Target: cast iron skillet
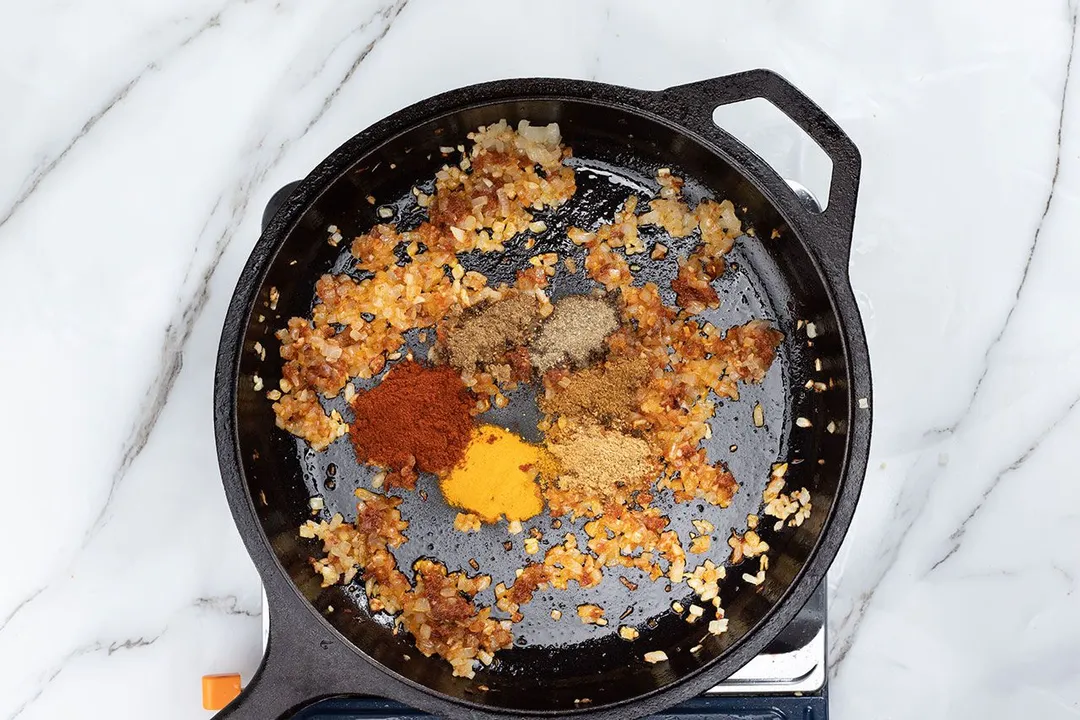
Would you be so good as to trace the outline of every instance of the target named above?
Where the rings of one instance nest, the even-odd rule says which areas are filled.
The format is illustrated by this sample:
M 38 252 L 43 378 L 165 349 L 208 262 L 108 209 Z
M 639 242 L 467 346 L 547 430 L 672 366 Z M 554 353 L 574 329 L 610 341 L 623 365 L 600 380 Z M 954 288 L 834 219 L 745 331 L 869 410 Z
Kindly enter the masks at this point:
M 244 692 L 219 718 L 285 718 L 315 700 L 344 693 L 384 696 L 442 716 L 473 718 L 579 714 L 616 719 L 648 715 L 704 691 L 751 659 L 793 618 L 826 573 L 852 517 L 866 465 L 870 428 L 870 372 L 865 339 L 846 272 L 861 162 L 855 146 L 825 113 L 786 81 L 771 72 L 758 70 L 653 92 L 572 80 L 532 79 L 485 83 L 436 96 L 393 114 L 346 142 L 289 193 L 263 232 L 239 280 L 224 324 L 214 389 L 217 442 L 224 485 L 237 526 L 262 577 L 269 603 L 270 633 L 265 659 Z M 541 593 L 524 610 L 527 620 L 514 630 L 520 642 L 472 680 L 452 677 L 448 663 L 419 655 L 406 633 L 395 635 L 387 618 L 368 614 L 361 587 L 322 589 L 308 562 L 320 547 L 298 537 L 297 527 L 311 516 L 307 499 L 318 492 L 326 498 L 327 512 L 354 516 L 353 490 L 368 479 L 345 437 L 319 455 L 275 426 L 269 402 L 252 385 L 257 373 L 268 389 L 276 386 L 281 372 L 273 334 L 290 316 L 310 313 L 315 280 L 323 273 L 349 271 L 347 242 L 329 247 L 326 228 L 335 223 L 347 239 L 379 222 L 378 207 L 389 205 L 401 227 L 420 221 L 409 192 L 447 162 L 439 148 L 464 143 L 467 132 L 500 119 L 559 123 L 578 170 L 578 193 L 557 215 L 545 212 L 549 227 L 530 251 L 518 244 L 504 255 L 468 261 L 494 279 L 509 279 L 528 256 L 556 247 L 566 250 L 565 229 L 571 223 L 590 229 L 610 217 L 629 193 L 656 191 L 653 175 L 663 166 L 686 178 L 689 197 L 731 198 L 756 237 L 742 237 L 730 257 L 732 268 L 716 282 L 724 305 L 709 318 L 721 328 L 764 316 L 786 333 L 778 358 L 762 385 L 743 387 L 740 401 L 720 404 L 708 452 L 728 463 L 742 487 L 730 509 L 658 501 L 674 518 L 707 517 L 718 527 L 709 558 L 726 559 L 728 533 L 758 509 L 771 462 L 790 458 L 789 487 L 811 490 L 814 510 L 804 526 L 773 532 L 767 517 L 761 534 L 772 547 L 766 582 L 758 587 L 741 580 L 744 572 L 756 573 L 757 561 L 729 570 L 721 595 L 731 628 L 724 636 L 709 636 L 702 621 L 692 625 L 666 611 L 672 601 L 687 599 L 687 587 L 643 582 L 635 594 L 623 587 L 612 569 L 597 590 Z M 757 97 L 771 101 L 816 141 L 833 161 L 830 196 L 824 212 L 809 206 L 757 156 L 713 123 L 715 107 Z M 454 516 L 427 478 L 428 500 L 408 493 L 403 510 L 410 542 L 397 553 L 402 568 L 428 553 L 459 570 L 475 557 L 496 583 L 524 561 L 518 536 L 514 551 L 504 552 L 505 525 L 467 537 L 448 529 Z M 641 276 L 667 288 L 676 252 L 664 263 L 637 256 Z M 583 601 L 606 606 L 611 624 L 603 629 L 579 623 L 573 608 Z M 516 402 L 498 421 L 529 433 L 529 415 Z M 624 623 L 638 626 L 642 636 L 631 644 L 613 634 Z M 531 521 L 545 532 L 545 545 L 562 541 L 546 517 Z M 765 410 L 766 427 L 756 429 L 749 418 L 758 401 Z M 558 276 L 554 295 L 575 291 L 573 277 Z M 660 648 L 670 662 L 646 664 L 641 656 Z M 824 393 L 804 388 L 809 379 L 832 384 Z M 559 624 L 549 618 L 553 606 L 567 613 Z M 269 350 L 264 362 L 253 349 L 257 341 Z M 813 339 L 799 320 L 813 322 Z M 271 287 L 281 297 L 271 309 Z

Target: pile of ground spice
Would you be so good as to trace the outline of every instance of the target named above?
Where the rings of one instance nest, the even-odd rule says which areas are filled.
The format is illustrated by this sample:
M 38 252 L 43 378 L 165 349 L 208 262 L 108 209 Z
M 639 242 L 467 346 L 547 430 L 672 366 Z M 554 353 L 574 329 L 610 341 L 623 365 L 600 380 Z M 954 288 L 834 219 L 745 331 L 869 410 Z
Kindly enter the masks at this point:
M 457 371 L 448 367 L 426 367 L 409 359 L 393 367 L 382 381 L 372 389 L 358 394 L 351 403 L 356 417 L 351 427 L 351 436 L 360 462 L 374 464 L 397 471 L 404 468 L 436 473 L 449 471 L 462 456 L 472 434 L 473 422 L 469 411 L 473 403 Z M 406 473 L 403 485 L 412 489 L 415 485 L 415 473 Z
M 547 449 L 556 460 L 561 472 L 552 485 L 562 491 L 567 491 L 581 498 L 595 498 L 604 501 L 623 501 L 631 492 L 644 490 L 652 484 L 659 471 L 659 464 L 645 440 L 608 429 L 593 423 L 575 424 L 568 431 L 559 433 L 548 442 Z
M 543 463 L 543 450 L 537 446 L 527 443 L 515 434 L 494 425 L 482 425 L 476 429 L 460 461 L 449 474 L 440 479 L 440 487 L 448 504 L 473 514 L 489 524 L 504 516 L 509 521 L 528 519 L 540 513 L 544 506 L 536 479 Z
M 539 320 L 537 299 L 531 294 L 516 294 L 504 299 L 487 304 L 466 313 L 446 327 L 444 331 L 445 347 L 448 363 L 462 372 L 472 372 L 487 365 L 502 362 L 508 350 L 516 346 L 524 345 L 534 333 Z
M 640 357 L 621 356 L 609 359 L 603 363 L 568 373 L 561 373 L 557 370 L 545 376 L 545 391 L 539 402 L 540 407 L 546 414 L 570 417 L 590 417 L 603 424 L 617 426 L 623 425 L 630 414 L 638 409 L 638 392 L 648 379 L 651 369 L 648 361 Z
M 569 295 L 555 302 L 552 314 L 545 321 L 531 347 L 533 362 L 539 371 L 543 372 L 565 361 L 577 367 L 583 366 L 603 351 L 605 338 L 618 328 L 619 324 L 616 308 L 607 298 L 583 295 Z

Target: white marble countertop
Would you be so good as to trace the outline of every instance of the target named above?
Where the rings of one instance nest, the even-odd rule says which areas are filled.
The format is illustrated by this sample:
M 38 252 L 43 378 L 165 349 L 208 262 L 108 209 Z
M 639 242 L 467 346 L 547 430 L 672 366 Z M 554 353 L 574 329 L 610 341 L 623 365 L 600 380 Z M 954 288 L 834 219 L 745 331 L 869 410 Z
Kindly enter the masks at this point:
M 8 341 L 0 363 L 6 386 L 0 415 L 1 485 L 6 502 L 0 595 L 0 718 L 202 718 L 198 680 L 203 673 L 239 671 L 248 679 L 260 660 L 260 589 L 223 497 L 214 447 L 210 397 L 220 324 L 237 276 L 259 232 L 259 214 L 274 189 L 303 175 L 347 137 L 405 104 L 456 86 L 502 77 L 549 75 L 658 88 L 760 66 L 780 72 L 827 108 L 861 148 L 864 167 L 851 270 L 871 345 L 876 399 L 872 463 L 854 525 L 830 577 L 832 709 L 835 718 L 1071 718 L 1080 715 L 1079 521 L 1073 444 L 1080 435 L 1080 342 L 1074 317 L 1080 302 L 1080 89 L 1068 79 L 1076 38 L 1076 6 L 1048 0 L 1023 4 L 972 0 L 690 2 L 678 9 L 645 2 L 521 2 L 177 0 L 74 3 L 51 0 L 0 6 L 0 324 Z M 800 148 L 777 141 L 772 122 L 751 120 L 751 135 L 779 154 L 785 174 L 813 169 Z M 480 44 L 461 40 L 475 28 L 486 37 Z

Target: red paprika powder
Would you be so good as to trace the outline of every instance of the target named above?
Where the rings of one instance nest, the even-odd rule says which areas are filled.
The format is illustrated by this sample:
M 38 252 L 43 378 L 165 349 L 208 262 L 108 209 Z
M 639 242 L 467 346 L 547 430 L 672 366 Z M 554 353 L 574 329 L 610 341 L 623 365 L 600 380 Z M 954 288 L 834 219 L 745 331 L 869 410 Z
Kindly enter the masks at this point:
M 457 371 L 450 367 L 427 367 L 410 360 L 394 366 L 377 386 L 356 396 L 352 403 L 355 419 L 351 427 L 351 436 L 359 460 L 394 470 L 386 482 L 413 489 L 416 478 L 414 470 L 437 473 L 449 471 L 462 456 L 471 436 L 473 421 L 469 411 L 474 404 Z

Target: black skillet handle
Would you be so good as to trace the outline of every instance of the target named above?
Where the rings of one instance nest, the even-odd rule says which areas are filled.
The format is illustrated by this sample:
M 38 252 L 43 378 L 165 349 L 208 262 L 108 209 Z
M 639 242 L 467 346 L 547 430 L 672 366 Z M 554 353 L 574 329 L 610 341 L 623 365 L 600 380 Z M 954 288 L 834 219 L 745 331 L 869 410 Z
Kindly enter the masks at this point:
M 306 707 L 330 697 L 370 693 L 376 688 L 386 688 L 388 677 L 371 664 L 358 657 L 333 633 L 313 617 L 310 610 L 291 587 L 286 586 L 284 581 L 273 580 L 266 588 L 270 609 L 270 632 L 262 663 L 241 694 L 215 716 L 213 720 L 288 720 Z
M 675 119 L 719 145 L 737 161 L 753 170 L 775 196 L 791 199 L 791 191 L 762 159 L 715 124 L 711 116 L 717 107 L 757 98 L 766 99 L 792 120 L 821 147 L 832 162 L 832 174 L 827 208 L 819 213 L 802 203 L 782 203 L 808 227 L 814 230 L 813 235 L 822 246 L 816 248 L 828 262 L 846 275 L 861 169 L 861 156 L 855 145 L 839 126 L 814 102 L 785 79 L 771 71 L 760 69 L 673 87 L 658 94 L 663 104 L 661 112 L 670 116 L 672 109 L 669 104 L 674 103 L 680 116 Z

